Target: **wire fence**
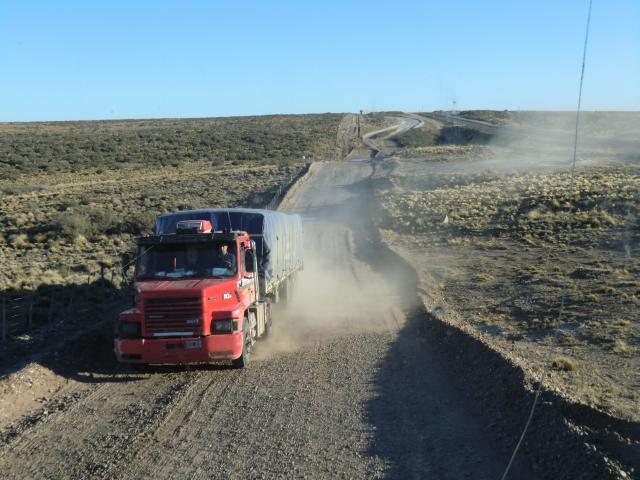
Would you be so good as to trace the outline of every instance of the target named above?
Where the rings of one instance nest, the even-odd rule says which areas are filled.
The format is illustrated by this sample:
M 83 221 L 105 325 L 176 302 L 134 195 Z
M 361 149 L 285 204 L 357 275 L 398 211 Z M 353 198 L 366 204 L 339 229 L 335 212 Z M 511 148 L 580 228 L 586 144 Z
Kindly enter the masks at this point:
M 42 285 L 35 291 L 3 292 L 0 296 L 0 342 L 5 342 L 47 325 L 85 321 L 100 317 L 115 302 L 122 302 L 129 296 L 132 279 L 125 265 L 110 268 L 102 265 L 99 274 L 88 275 L 86 284 Z
M 271 199 L 264 208 L 270 210 L 276 210 L 287 192 L 295 182 L 308 172 L 311 164 L 310 162 L 306 162 L 299 171 L 293 174 L 283 182 L 281 183 Z

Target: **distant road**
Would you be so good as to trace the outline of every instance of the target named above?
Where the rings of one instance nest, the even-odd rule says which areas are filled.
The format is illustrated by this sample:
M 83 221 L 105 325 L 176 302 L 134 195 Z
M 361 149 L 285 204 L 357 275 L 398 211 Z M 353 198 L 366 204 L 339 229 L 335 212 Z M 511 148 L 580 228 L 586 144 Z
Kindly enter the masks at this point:
M 368 147 L 375 151 L 386 153 L 393 147 L 384 141 L 402 134 L 413 128 L 418 128 L 424 124 L 424 120 L 417 115 L 408 113 L 403 114 L 399 114 L 387 115 L 396 119 L 397 119 L 398 123 L 389 127 L 365 134 L 363 137 L 363 143 Z
M 436 119 L 442 121 L 447 126 L 460 126 L 470 128 L 490 135 L 494 135 L 500 127 L 497 126 L 488 122 L 465 118 L 458 115 L 446 112 L 437 112 L 432 113 L 425 113 L 424 116 Z

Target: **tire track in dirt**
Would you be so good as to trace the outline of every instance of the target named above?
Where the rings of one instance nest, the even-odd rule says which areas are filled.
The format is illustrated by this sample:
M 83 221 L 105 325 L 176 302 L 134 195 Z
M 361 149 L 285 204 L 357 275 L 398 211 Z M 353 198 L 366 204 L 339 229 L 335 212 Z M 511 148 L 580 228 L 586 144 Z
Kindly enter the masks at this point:
M 83 478 L 88 475 L 97 476 L 116 458 L 132 444 L 136 438 L 145 433 L 163 414 L 176 396 L 194 380 L 187 374 L 152 375 L 128 382 L 103 384 L 97 387 L 88 387 L 89 394 L 79 398 L 67 409 L 50 416 L 22 434 L 11 443 L 3 448 L 0 463 L 0 471 L 10 472 L 8 478 L 45 477 Z M 37 461 L 23 461 L 30 458 Z
M 365 478 L 381 474 L 384 466 L 380 460 L 363 458 L 370 436 L 365 429 L 335 429 L 335 422 L 349 425 L 364 418 L 364 399 L 371 393 L 369 378 L 375 357 L 368 349 L 358 348 L 365 340 L 357 335 L 306 345 L 302 351 L 287 354 L 280 358 L 258 361 L 248 370 L 242 372 L 232 387 L 224 390 L 204 388 L 197 397 L 199 406 L 176 435 L 172 422 L 165 423 L 156 430 L 150 448 L 131 462 L 123 462 L 116 470 L 120 478 L 133 478 L 143 472 L 142 477 L 211 478 L 288 478 L 306 476 L 330 478 L 340 476 Z M 335 369 L 335 353 L 352 360 Z M 194 407 L 191 401 L 183 401 L 180 408 Z M 381 354 L 385 343 L 380 343 L 376 353 Z M 175 420 L 182 417 L 174 412 Z
M 222 370 L 213 368 L 194 372 L 194 379 L 186 388 L 182 389 L 165 413 L 143 435 L 139 435 L 127 448 L 122 456 L 110 464 L 108 470 L 102 473 L 103 478 L 121 477 L 124 472 L 129 472 L 132 477 L 138 476 L 146 470 L 155 471 L 154 476 L 171 477 L 173 470 L 172 462 L 183 457 L 182 447 L 186 432 L 195 432 L 199 428 L 198 419 L 198 414 L 204 407 L 204 403 L 211 391 L 218 397 L 227 395 L 234 389 L 241 377 L 242 372 L 228 369 Z M 206 423 L 215 422 L 215 411 L 213 413 Z

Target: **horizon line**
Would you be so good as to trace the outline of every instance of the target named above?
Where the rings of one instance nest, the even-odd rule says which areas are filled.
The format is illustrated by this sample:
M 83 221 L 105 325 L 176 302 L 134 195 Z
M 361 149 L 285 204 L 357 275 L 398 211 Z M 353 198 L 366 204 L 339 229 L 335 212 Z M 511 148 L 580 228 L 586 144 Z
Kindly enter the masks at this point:
M 288 116 L 321 115 L 342 114 L 342 115 L 359 113 L 350 111 L 336 112 L 327 111 L 325 112 L 284 113 L 242 114 L 236 114 L 213 116 L 164 116 L 108 118 L 85 118 L 63 119 L 21 120 L 6 120 L 0 119 L 0 124 L 54 123 L 99 122 L 155 121 L 178 120 L 198 120 L 251 117 Z M 365 114 L 384 113 L 411 113 L 415 114 L 439 112 L 459 112 L 482 111 L 509 112 L 543 112 L 566 113 L 576 113 L 576 109 L 507 109 L 485 108 L 470 108 L 468 109 L 440 109 L 420 111 L 396 110 L 392 109 L 382 110 L 362 110 Z M 633 108 L 611 109 L 581 109 L 579 113 L 640 113 L 640 107 L 631 107 Z

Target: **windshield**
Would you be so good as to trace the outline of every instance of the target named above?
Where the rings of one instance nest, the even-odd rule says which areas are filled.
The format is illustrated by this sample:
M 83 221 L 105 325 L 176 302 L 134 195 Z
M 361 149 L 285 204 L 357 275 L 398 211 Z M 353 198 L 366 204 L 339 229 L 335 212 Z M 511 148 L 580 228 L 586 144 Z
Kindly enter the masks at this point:
M 159 245 L 146 245 L 140 246 L 136 271 L 136 279 L 175 279 L 189 277 L 227 277 L 235 275 L 237 271 L 237 265 L 233 242 L 210 241 L 212 242 L 196 242 L 175 243 Z

